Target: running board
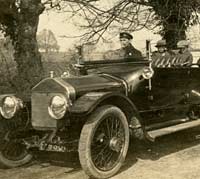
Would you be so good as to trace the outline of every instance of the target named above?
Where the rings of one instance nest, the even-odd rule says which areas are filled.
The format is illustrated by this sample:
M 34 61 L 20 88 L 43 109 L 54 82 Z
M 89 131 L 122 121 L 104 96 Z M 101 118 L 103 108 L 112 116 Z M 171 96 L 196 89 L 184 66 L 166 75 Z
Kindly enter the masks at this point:
M 199 126 L 200 126 L 200 119 L 196 119 L 198 120 L 192 120 L 194 121 L 187 122 L 180 124 L 176 125 L 163 128 L 150 131 L 147 131 L 147 138 L 152 141 L 156 140 L 155 139 L 155 138 L 169 134 L 177 132 L 183 130 L 196 127 Z

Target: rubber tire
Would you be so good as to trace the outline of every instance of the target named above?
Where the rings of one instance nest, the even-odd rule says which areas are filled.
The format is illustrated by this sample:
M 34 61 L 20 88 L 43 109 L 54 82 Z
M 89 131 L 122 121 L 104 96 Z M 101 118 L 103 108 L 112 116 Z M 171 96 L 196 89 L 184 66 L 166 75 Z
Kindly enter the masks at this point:
M 124 161 L 128 150 L 129 144 L 129 129 L 127 119 L 124 113 L 117 107 L 109 105 L 105 105 L 96 109 L 96 111 L 91 114 L 82 129 L 80 138 L 79 143 L 79 150 L 78 148 L 79 155 L 79 159 L 82 167 L 84 171 L 88 176 L 96 178 L 102 178 L 102 179 L 111 177 L 117 173 L 123 164 Z M 113 114 L 118 115 L 121 120 L 125 130 L 125 144 L 122 156 L 121 157 L 118 164 L 113 168 L 109 171 L 102 171 L 95 167 L 95 166 L 92 161 L 90 153 L 90 147 L 93 136 L 95 132 L 96 127 L 100 124 L 103 118 L 103 117 L 108 114 Z
M 31 156 L 33 155 L 27 152 L 24 156 L 24 157 L 19 160 L 11 160 L 5 157 L 2 151 L 0 151 L 0 167 L 3 168 L 14 168 L 19 167 L 28 163 L 31 161 L 33 156 Z

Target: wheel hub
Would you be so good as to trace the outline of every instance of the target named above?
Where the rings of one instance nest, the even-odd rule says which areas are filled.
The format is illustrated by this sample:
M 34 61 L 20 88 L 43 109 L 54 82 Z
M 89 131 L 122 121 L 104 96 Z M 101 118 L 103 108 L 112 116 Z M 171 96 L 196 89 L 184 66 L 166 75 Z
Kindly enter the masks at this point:
M 104 143 L 105 139 L 104 141 L 105 135 L 106 134 L 102 133 L 97 137 L 96 141 L 100 143 Z
M 109 145 L 111 150 L 118 152 L 120 152 L 120 151 L 122 147 L 122 141 L 119 139 L 121 138 L 113 137 L 110 141 Z

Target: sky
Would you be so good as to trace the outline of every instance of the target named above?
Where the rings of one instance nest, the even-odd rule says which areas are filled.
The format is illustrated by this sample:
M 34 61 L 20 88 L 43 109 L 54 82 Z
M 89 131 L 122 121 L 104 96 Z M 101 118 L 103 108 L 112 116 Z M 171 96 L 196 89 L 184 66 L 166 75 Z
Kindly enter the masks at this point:
M 42 31 L 44 29 L 48 29 L 52 31 L 55 35 L 57 39 L 58 43 L 60 47 L 60 51 L 67 51 L 67 49 L 72 48 L 73 48 L 74 44 L 76 44 L 80 42 L 80 38 L 70 38 L 70 36 L 73 37 L 79 35 L 80 35 L 81 31 L 79 28 L 74 25 L 73 26 L 73 22 L 69 20 L 66 14 L 50 11 L 50 13 L 46 12 L 41 15 L 40 14 L 40 19 L 38 28 L 38 32 Z M 155 44 L 156 42 L 157 41 L 161 39 L 160 35 L 156 34 L 151 31 L 144 29 L 139 31 L 132 33 L 133 37 L 134 37 L 132 43 L 135 47 L 142 51 L 144 51 L 145 47 L 145 41 L 148 39 L 152 40 L 152 43 Z M 195 26 L 188 31 L 189 37 L 196 36 L 200 38 L 200 27 L 200 26 Z M 113 40 L 113 47 L 111 48 L 119 48 L 119 40 L 117 35 Z M 100 43 L 99 48 L 107 48 L 107 47 L 101 44 Z M 152 46 L 154 51 L 154 45 L 153 46 L 152 44 Z M 200 42 L 199 44 L 198 42 L 199 48 L 200 46 Z M 78 18 L 77 21 L 75 22 L 78 22 Z
M 69 48 L 73 47 L 73 45 L 79 42 L 79 38 L 70 38 L 70 36 L 76 36 L 80 35 L 81 31 L 78 27 L 76 27 L 73 23 L 66 20 L 66 15 L 61 14 L 61 13 L 52 12 L 48 13 L 46 12 L 40 16 L 40 19 L 38 28 L 38 32 L 42 31 L 44 29 L 50 29 L 55 35 L 60 46 L 60 51 L 65 51 Z M 141 50 L 145 48 L 145 43 L 146 39 L 152 39 L 155 41 L 159 40 L 161 37 L 147 30 L 143 29 L 143 30 L 133 33 L 132 34 L 134 38 L 132 42 L 133 45 L 137 48 Z M 118 48 L 119 44 L 118 37 L 116 37 L 112 40 L 114 41 L 113 48 Z

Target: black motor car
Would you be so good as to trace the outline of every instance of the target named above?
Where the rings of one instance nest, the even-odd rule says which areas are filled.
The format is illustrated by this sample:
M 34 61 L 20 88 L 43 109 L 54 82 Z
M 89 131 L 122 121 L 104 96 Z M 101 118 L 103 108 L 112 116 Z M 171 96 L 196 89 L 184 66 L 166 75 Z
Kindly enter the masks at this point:
M 170 65 L 156 67 L 152 68 L 149 61 L 137 59 L 132 61 L 100 61 L 86 62 L 83 64 L 73 65 L 80 74 L 75 76 L 65 74 L 61 77 L 50 77 L 43 80 L 32 89 L 31 100 L 27 101 L 22 101 L 17 95 L 9 94 L 2 95 L 0 108 L 1 118 L 0 124 L 1 128 L 1 135 L 0 164 L 6 167 L 16 167 L 24 164 L 30 161 L 35 150 L 58 152 L 65 152 L 78 151 L 81 165 L 86 174 L 95 178 L 107 178 L 117 173 L 122 165 L 125 159 L 129 145 L 129 141 L 134 139 L 154 141 L 158 137 L 186 129 L 200 126 L 200 68 L 196 66 L 184 67 L 178 67 Z

